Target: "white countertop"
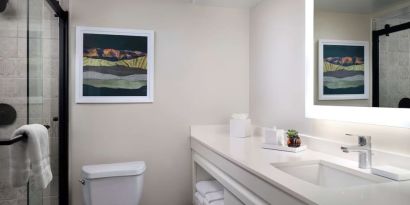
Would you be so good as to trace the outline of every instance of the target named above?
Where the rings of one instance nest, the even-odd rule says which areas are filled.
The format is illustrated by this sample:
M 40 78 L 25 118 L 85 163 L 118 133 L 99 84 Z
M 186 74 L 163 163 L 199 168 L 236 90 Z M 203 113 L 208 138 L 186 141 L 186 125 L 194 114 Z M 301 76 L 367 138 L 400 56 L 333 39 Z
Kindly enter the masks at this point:
M 315 204 L 325 204 L 338 205 L 336 204 L 351 205 L 357 204 L 364 205 L 368 204 L 375 205 L 402 205 L 410 205 L 410 181 L 402 182 L 393 182 L 342 188 L 324 188 L 309 183 L 288 174 L 272 166 L 271 163 L 286 162 L 291 162 L 305 160 L 324 160 L 363 172 L 369 173 L 370 171 L 357 168 L 357 162 L 344 159 L 319 152 L 308 150 L 298 153 L 293 153 L 263 149 L 261 147 L 263 141 L 262 137 L 236 138 L 230 138 L 226 126 L 191 126 L 191 140 L 195 140 L 211 150 L 236 164 L 244 169 L 261 178 L 276 187 L 308 203 Z

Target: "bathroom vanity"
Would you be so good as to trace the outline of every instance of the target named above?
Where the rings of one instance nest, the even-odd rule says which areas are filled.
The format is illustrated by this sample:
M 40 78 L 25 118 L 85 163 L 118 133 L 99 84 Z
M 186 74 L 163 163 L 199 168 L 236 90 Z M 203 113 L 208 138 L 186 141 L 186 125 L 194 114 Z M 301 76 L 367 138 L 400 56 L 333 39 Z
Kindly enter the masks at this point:
M 310 149 L 299 153 L 293 153 L 262 149 L 263 138 L 256 136 L 245 138 L 229 138 L 229 131 L 227 126 L 191 126 L 191 140 L 193 175 L 193 184 L 200 180 L 217 179 L 225 188 L 225 192 L 232 196 L 228 202 L 225 198 L 225 204 L 278 204 L 282 205 L 319 204 L 359 204 L 363 205 L 370 204 L 408 204 L 410 200 L 410 181 L 404 182 L 398 182 L 374 175 L 367 169 L 359 169 L 357 161 L 350 160 Z

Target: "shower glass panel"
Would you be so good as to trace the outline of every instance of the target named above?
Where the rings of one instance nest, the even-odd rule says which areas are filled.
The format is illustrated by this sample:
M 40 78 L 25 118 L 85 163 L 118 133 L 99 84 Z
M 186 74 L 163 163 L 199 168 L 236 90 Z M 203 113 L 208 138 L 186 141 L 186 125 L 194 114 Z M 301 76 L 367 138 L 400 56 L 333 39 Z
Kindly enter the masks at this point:
M 401 100 L 406 97 L 410 98 L 410 74 L 409 61 L 410 57 L 409 46 L 410 39 L 408 38 L 410 29 L 393 33 L 388 36 L 380 36 L 379 41 L 379 51 L 380 49 L 379 58 L 379 103 L 380 107 L 385 107 L 398 108 Z M 391 48 L 396 45 L 400 45 L 395 49 Z
M 44 190 L 36 190 L 30 187 L 30 181 L 27 187 L 13 188 L 8 185 L 9 174 L 8 170 L 1 167 L 9 167 L 9 152 L 14 146 L 0 146 L 0 204 L 38 205 L 49 204 L 59 205 L 58 196 L 59 184 L 58 155 L 59 139 L 58 135 L 59 121 L 59 35 L 59 18 L 55 17 L 53 11 L 45 0 L 9 0 L 4 11 L 0 12 L 0 104 L 9 104 L 16 110 L 17 116 L 15 121 L 11 124 L 0 124 L 0 140 L 4 140 L 10 137 L 14 130 L 23 125 L 35 123 L 49 125 L 50 147 L 50 157 L 53 179 L 50 185 Z
M 28 79 L 29 83 L 28 92 L 28 97 L 29 123 L 35 123 L 49 125 L 50 147 L 50 153 L 51 166 L 53 174 L 53 180 L 49 186 L 44 190 L 37 190 L 30 187 L 28 196 L 30 205 L 54 204 L 58 204 L 58 112 L 58 85 L 59 55 L 59 22 L 58 18 L 54 16 L 54 12 L 44 0 L 30 0 L 28 10 L 29 15 L 28 22 L 28 56 L 29 60 L 28 69 Z

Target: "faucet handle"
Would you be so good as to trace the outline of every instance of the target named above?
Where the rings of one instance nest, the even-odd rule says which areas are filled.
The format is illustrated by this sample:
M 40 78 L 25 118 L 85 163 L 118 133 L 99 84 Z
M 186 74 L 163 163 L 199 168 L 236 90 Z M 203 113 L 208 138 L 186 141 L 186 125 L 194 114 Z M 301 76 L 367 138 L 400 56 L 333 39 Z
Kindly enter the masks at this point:
M 371 142 L 371 136 L 358 135 L 350 134 L 346 134 L 346 136 L 354 136 L 358 137 L 358 143 L 360 146 L 364 146 L 370 144 Z

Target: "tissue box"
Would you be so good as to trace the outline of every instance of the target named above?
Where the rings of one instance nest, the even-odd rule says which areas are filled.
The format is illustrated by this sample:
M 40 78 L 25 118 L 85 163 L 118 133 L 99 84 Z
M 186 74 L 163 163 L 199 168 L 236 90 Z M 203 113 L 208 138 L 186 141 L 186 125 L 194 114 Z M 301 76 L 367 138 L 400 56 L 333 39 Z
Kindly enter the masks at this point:
M 279 142 L 278 138 L 276 134 L 277 130 L 273 128 L 263 128 L 263 134 L 265 139 L 265 143 L 268 144 L 277 144 L 275 145 L 279 144 Z
M 230 135 L 231 137 L 242 138 L 251 136 L 251 120 L 249 119 L 231 119 L 230 122 Z

